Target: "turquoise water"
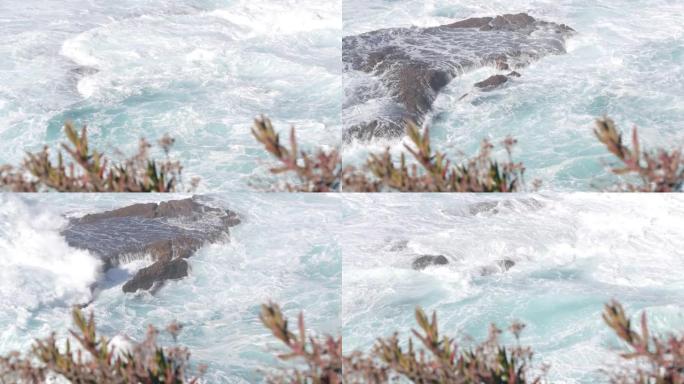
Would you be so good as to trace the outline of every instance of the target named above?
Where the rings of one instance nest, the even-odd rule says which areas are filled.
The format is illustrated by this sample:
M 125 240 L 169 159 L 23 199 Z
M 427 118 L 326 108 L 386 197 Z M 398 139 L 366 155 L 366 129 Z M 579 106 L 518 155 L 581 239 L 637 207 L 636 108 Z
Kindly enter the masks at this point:
M 163 327 L 175 319 L 185 326 L 178 341 L 192 351 L 192 362 L 207 364 L 206 383 L 248 383 L 260 381 L 267 366 L 274 366 L 274 351 L 281 351 L 280 346 L 258 320 L 260 304 L 272 300 L 279 303 L 288 316 L 294 317 L 302 310 L 312 331 L 340 335 L 341 250 L 337 238 L 339 220 L 338 199 L 334 197 L 267 194 L 227 194 L 202 197 L 210 204 L 231 209 L 241 215 L 242 224 L 231 229 L 230 241 L 206 246 L 189 259 L 191 271 L 187 278 L 167 283 L 158 293 L 123 294 L 120 283 L 101 292 L 87 309 L 94 311 L 100 331 L 109 336 L 121 335 L 138 340 L 144 339 L 147 323 Z M 0 353 L 27 349 L 34 338 L 47 336 L 52 331 L 60 331 L 62 336 L 71 325 L 70 308 L 72 304 L 87 302 L 91 297 L 89 286 L 95 282 L 108 282 L 108 276 L 99 274 L 97 260 L 88 253 L 68 247 L 58 231 L 67 223 L 62 215 L 79 215 L 120 207 L 138 202 L 167 200 L 170 196 L 122 195 L 68 195 L 44 197 L 18 197 L 0 194 L 0 262 L 4 266 L 0 272 Z M 168 336 L 161 341 L 171 343 Z
M 201 177 L 200 191 L 246 191 L 256 179 L 267 178 L 270 161 L 249 132 L 255 116 L 267 114 L 282 131 L 296 124 L 303 146 L 335 146 L 339 135 L 341 8 L 340 1 L 290 0 L 286 1 L 204 0 L 163 1 L 159 0 L 131 0 L 117 1 L 81 0 L 25 2 L 11 0 L 0 3 L 0 163 L 19 163 L 26 150 L 38 150 L 44 145 L 63 141 L 61 127 L 66 120 L 89 125 L 92 144 L 114 155 L 117 150 L 129 154 L 135 152 L 140 136 L 153 142 L 166 133 L 177 139 L 173 156 L 184 164 L 187 180 L 195 176 Z
M 612 160 L 592 134 L 594 118 L 610 115 L 624 131 L 639 126 L 643 145 L 653 148 L 659 146 L 670 148 L 683 142 L 684 100 L 684 3 L 676 0 L 650 0 L 644 1 L 610 0 L 601 1 L 577 0 L 555 1 L 549 0 L 455 1 L 440 0 L 422 1 L 350 0 L 343 3 L 343 35 L 349 35 L 387 27 L 439 25 L 470 17 L 526 12 L 536 18 L 569 25 L 579 33 L 566 44 L 567 54 L 543 58 L 520 72 L 522 76 L 501 89 L 488 93 L 473 91 L 473 84 L 495 73 L 492 68 L 481 68 L 451 83 L 437 99 L 430 123 L 434 145 L 450 153 L 475 153 L 483 137 L 499 143 L 509 133 L 520 141 L 514 156 L 525 163 L 530 178 L 543 181 L 543 189 L 561 191 L 590 191 L 604 188 L 615 180 L 604 170 L 604 164 Z M 358 164 L 369 150 L 381 150 L 388 144 L 398 153 L 402 144 L 394 141 L 352 146 L 345 149 L 345 162 Z
M 527 324 L 521 341 L 534 349 L 536 362 L 550 364 L 548 379 L 554 383 L 586 383 L 609 382 L 601 370 L 615 368 L 618 342 L 601 320 L 603 305 L 611 299 L 619 299 L 635 318 L 643 309 L 648 312 L 652 329 L 661 332 L 681 330 L 684 325 L 684 309 L 681 302 L 684 285 L 680 278 L 684 257 L 684 229 L 681 225 L 684 214 L 684 199 L 677 196 L 646 196 L 577 194 L 548 196 L 532 195 L 513 198 L 454 195 L 351 196 L 346 198 L 343 210 L 344 240 L 343 244 L 342 323 L 345 351 L 369 350 L 377 337 L 399 331 L 404 341 L 415 326 L 414 310 L 416 306 L 438 313 L 440 331 L 468 342 L 468 336 L 483 341 L 492 322 L 504 328 L 516 320 Z M 446 256 L 450 264 L 418 271 L 411 269 L 411 263 L 418 255 Z M 505 273 L 496 267 L 498 261 L 508 259 L 516 264 Z M 482 208 L 483 202 L 493 202 L 492 210 Z

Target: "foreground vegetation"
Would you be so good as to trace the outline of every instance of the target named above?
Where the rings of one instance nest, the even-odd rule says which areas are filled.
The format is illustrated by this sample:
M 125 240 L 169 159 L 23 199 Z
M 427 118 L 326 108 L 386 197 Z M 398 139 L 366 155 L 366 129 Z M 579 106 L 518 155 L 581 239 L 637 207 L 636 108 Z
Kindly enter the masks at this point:
M 266 380 L 272 383 L 301 383 L 324 384 L 347 383 L 385 383 L 401 379 L 416 383 L 451 384 L 522 384 L 547 382 L 544 376 L 546 366 L 534 364 L 532 348 L 520 345 L 519 338 L 525 325 L 513 324 L 509 329 L 516 342 L 508 347 L 500 343 L 501 330 L 492 324 L 487 340 L 473 346 L 464 345 L 440 331 L 436 313 L 429 317 L 418 307 L 415 312 L 418 329 L 412 330 L 413 336 L 403 343 L 397 334 L 379 338 L 370 352 L 343 353 L 341 338 L 328 335 L 315 336 L 307 332 L 303 315 L 299 316 L 294 330 L 276 303 L 262 304 L 260 320 L 285 349 L 277 354 L 278 358 L 290 367 L 272 368 Z M 60 345 L 54 336 L 36 341 L 27 356 L 16 351 L 0 358 L 0 383 L 41 383 L 59 378 L 75 383 L 199 383 L 206 368 L 190 364 L 190 351 L 177 345 L 164 347 L 157 344 L 158 330 L 149 326 L 146 339 L 124 348 L 114 345 L 111 339 L 97 334 L 93 315 L 87 318 L 76 307 L 73 311 L 73 321 L 76 329 L 70 332 L 71 339 Z M 623 348 L 619 353 L 625 364 L 610 368 L 606 381 L 617 383 L 633 383 L 684 384 L 684 337 L 673 335 L 662 337 L 651 333 L 645 312 L 636 327 L 619 303 L 614 301 L 605 305 L 603 319 L 622 342 Z M 175 323 L 166 328 L 176 341 L 182 326 Z
M 162 160 L 149 159 L 149 151 L 151 144 L 141 138 L 137 153 L 119 162 L 112 161 L 103 153 L 89 146 L 87 129 L 84 125 L 80 133 L 68 122 L 63 129 L 69 142 L 63 144 L 56 151 L 56 160 L 48 146 L 38 153 L 28 153 L 20 166 L 16 167 L 8 165 L 0 166 L 0 189 L 16 192 L 37 192 L 48 191 L 71 192 L 175 192 L 182 188 L 182 167 L 180 163 L 169 159 L 169 153 L 174 141 L 171 137 L 165 136 L 157 142 L 167 156 Z M 193 189 L 199 180 L 193 180 L 189 189 Z
M 285 144 L 269 119 L 261 117 L 255 120 L 251 133 L 278 164 L 269 169 L 273 176 L 280 179 L 283 190 L 298 192 L 518 192 L 537 189 L 541 182 L 537 180 L 527 185 L 524 178 L 525 168 L 524 163 L 513 161 L 513 150 L 517 142 L 509 136 L 501 144 L 506 154 L 503 159 L 497 159 L 493 152 L 496 146 L 484 139 L 478 153 L 472 157 L 457 161 L 432 146 L 428 127 L 422 130 L 414 124 L 407 124 L 408 141 L 399 157 L 393 156 L 389 148 L 383 152 L 371 154 L 362 166 L 343 165 L 342 156 L 338 149 L 306 151 L 299 148 L 294 127 L 290 131 L 289 139 Z M 89 147 L 86 128 L 82 128 L 80 136 L 70 123 L 64 129 L 68 142 L 56 151 L 56 160 L 48 147 L 37 153 L 28 153 L 20 166 L 0 166 L 0 190 L 23 192 L 48 191 L 75 192 L 174 192 L 195 189 L 200 180 L 194 179 L 187 188 L 182 185 L 182 165 L 169 159 L 169 152 L 174 140 L 166 135 L 158 143 L 167 156 L 162 160 L 151 160 L 148 151 L 151 145 L 142 139 L 137 154 L 116 163 L 102 153 Z M 610 118 L 597 119 L 594 131 L 597 138 L 621 165 L 610 166 L 611 172 L 624 178 L 610 189 L 618 191 L 659 192 L 683 191 L 684 186 L 684 160 L 680 149 L 669 151 L 662 149 L 653 151 L 642 149 L 636 128 L 631 132 L 631 147 L 625 144 L 622 134 Z

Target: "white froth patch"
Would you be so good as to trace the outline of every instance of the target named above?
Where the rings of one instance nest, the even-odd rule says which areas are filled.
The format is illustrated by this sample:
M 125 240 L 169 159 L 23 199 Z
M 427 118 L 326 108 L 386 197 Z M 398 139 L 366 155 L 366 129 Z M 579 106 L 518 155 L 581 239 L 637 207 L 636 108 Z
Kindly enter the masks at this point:
M 90 34 L 87 32 L 78 35 L 71 39 L 66 40 L 61 47 L 60 54 L 70 59 L 79 65 L 84 66 L 95 67 L 100 64 L 100 60 L 98 60 L 88 48 L 87 42 L 91 39 Z
M 217 55 L 216 51 L 212 51 L 204 49 L 198 49 L 200 48 L 194 50 L 186 55 L 186 60 L 190 62 L 209 62 L 215 59 Z
M 331 2 L 324 4 L 318 3 L 305 7 L 292 1 L 285 1 L 277 3 L 259 4 L 253 2 L 245 3 L 240 7 L 223 10 L 215 10 L 208 14 L 228 21 L 233 24 L 244 28 L 248 35 L 286 34 L 304 32 L 330 28 L 341 29 L 341 22 L 338 2 Z
M 1 197 L 0 202 L 0 263 L 4 266 L 0 271 L 0 304 L 4 308 L 24 308 L 29 310 L 43 304 L 58 302 L 69 305 L 87 301 L 90 297 L 90 285 L 96 281 L 101 262 L 86 251 L 70 248 L 58 231 L 65 223 L 63 218 L 44 209 L 44 207 L 30 206 L 20 199 L 12 197 Z

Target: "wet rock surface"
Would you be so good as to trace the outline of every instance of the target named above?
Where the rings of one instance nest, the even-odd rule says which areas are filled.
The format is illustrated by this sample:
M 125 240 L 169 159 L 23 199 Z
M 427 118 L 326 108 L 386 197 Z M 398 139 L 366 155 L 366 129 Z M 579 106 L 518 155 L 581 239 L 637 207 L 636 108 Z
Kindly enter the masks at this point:
M 85 249 L 102 259 L 105 271 L 134 260 L 150 258 L 153 264 L 140 270 L 122 287 L 125 292 L 133 292 L 139 289 L 150 289 L 156 283 L 160 283 L 168 279 L 177 279 L 186 276 L 188 272 L 188 265 L 185 259 L 191 256 L 204 245 L 226 238 L 229 234 L 229 228 L 240 224 L 240 219 L 236 213 L 226 210 L 205 205 L 192 198 L 158 203 L 136 204 L 122 208 L 72 219 L 62 233 L 69 245 L 76 248 Z
M 566 25 L 537 20 L 525 13 L 514 15 L 509 14 L 493 17 L 473 18 L 441 26 L 425 28 L 395 28 L 383 29 L 343 38 L 342 54 L 345 74 L 345 98 L 343 110 L 344 137 L 347 142 L 354 140 L 367 140 L 379 137 L 402 137 L 405 131 L 405 121 L 409 119 L 419 124 L 423 122 L 439 92 L 456 77 L 465 72 L 483 65 L 491 65 L 501 70 L 524 67 L 532 61 L 547 55 L 565 53 L 565 41 L 574 31 Z M 367 84 L 377 82 L 372 87 Z
M 493 75 L 483 81 L 474 84 L 475 87 L 479 88 L 483 91 L 490 91 L 495 89 L 504 84 L 508 81 L 508 77 L 504 75 Z
M 447 258 L 442 255 L 423 255 L 414 260 L 411 267 L 415 270 L 422 270 L 430 266 L 441 265 L 446 265 L 449 263 Z
M 138 290 L 150 290 L 157 284 L 161 284 L 167 280 L 179 279 L 187 276 L 189 267 L 187 261 L 181 257 L 169 260 L 159 260 L 150 266 L 143 268 L 137 272 L 135 276 L 124 284 L 122 288 L 124 292 L 134 292 Z

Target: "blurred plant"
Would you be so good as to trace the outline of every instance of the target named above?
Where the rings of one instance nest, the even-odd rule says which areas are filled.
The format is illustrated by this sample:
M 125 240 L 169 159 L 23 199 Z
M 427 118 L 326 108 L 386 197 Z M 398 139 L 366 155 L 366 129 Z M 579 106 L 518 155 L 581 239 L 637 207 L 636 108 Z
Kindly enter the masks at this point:
M 623 167 L 614 167 L 610 170 L 616 175 L 637 175 L 641 180 L 641 185 L 627 183 L 619 188 L 627 191 L 650 192 L 666 192 L 681 191 L 684 187 L 684 159 L 679 149 L 668 152 L 662 149 L 651 151 L 641 150 L 636 126 L 633 130 L 631 138 L 632 145 L 631 149 L 624 144 L 622 134 L 617 128 L 613 120 L 606 117 L 597 120 L 594 132 L 599 141 L 603 143 L 609 151 L 623 163 Z
M 56 191 L 63 192 L 174 192 L 180 187 L 182 167 L 179 162 L 170 160 L 168 154 L 175 140 L 165 135 L 159 142 L 167 157 L 162 161 L 149 159 L 148 151 L 151 146 L 146 140 L 141 139 L 137 153 L 118 164 L 112 164 L 105 155 L 89 147 L 86 126 L 82 128 L 80 135 L 71 123 L 66 123 L 64 129 L 69 143 L 62 143 L 62 149 L 57 152 L 56 164 L 52 158 L 48 147 L 37 153 L 28 153 L 21 166 L 17 168 L 10 166 L 0 166 L 0 189 L 18 192 Z M 194 179 L 191 184 L 191 190 L 196 187 L 198 180 Z M 66 164 L 63 150 L 72 161 Z
M 292 172 L 300 179 L 297 185 L 287 184 L 286 189 L 292 191 L 326 192 L 341 189 L 345 192 L 378 192 L 389 191 L 412 192 L 512 192 L 524 190 L 524 165 L 512 161 L 512 149 L 516 143 L 515 139 L 507 138 L 503 144 L 509 157 L 502 163 L 492 159 L 493 144 L 484 140 L 478 155 L 460 164 L 454 164 L 442 153 L 431 149 L 428 128 L 423 132 L 413 123 L 407 124 L 407 133 L 412 145 L 405 144 L 406 149 L 418 163 L 408 165 L 406 156 L 402 153 L 397 163 L 388 149 L 383 154 L 371 154 L 364 167 L 347 166 L 343 168 L 340 153 L 335 149 L 328 153 L 320 151 L 312 155 L 298 149 L 294 127 L 290 131 L 290 149 L 283 146 L 270 121 L 263 117 L 256 120 L 252 131 L 256 138 L 282 165 L 270 171 L 275 174 Z
M 298 318 L 298 335 L 289 330 L 287 321 L 278 306 L 272 303 L 262 306 L 261 321 L 288 349 L 288 353 L 278 355 L 283 361 L 297 359 L 306 366 L 305 370 L 284 371 L 281 375 L 270 378 L 272 383 L 384 383 L 397 378 L 404 378 L 416 383 L 461 383 L 465 384 L 540 383 L 541 378 L 531 378 L 529 372 L 533 355 L 530 349 L 518 345 L 508 348 L 499 344 L 498 335 L 502 332 L 492 325 L 489 337 L 485 342 L 472 348 L 460 348 L 453 339 L 439 334 L 436 314 L 429 320 L 421 308 L 416 309 L 416 319 L 421 331 L 412 330 L 425 349 L 415 350 L 412 338 L 408 339 L 408 347 L 405 351 L 401 346 L 397 334 L 389 338 L 379 338 L 371 353 L 367 355 L 357 351 L 346 356 L 342 355 L 341 340 L 329 336 L 319 339 L 306 335 L 302 314 Z M 516 323 L 511 329 L 517 341 L 523 326 Z
M 508 137 L 503 142 L 508 158 L 503 162 L 498 162 L 492 158 L 493 145 L 488 141 L 484 140 L 477 155 L 459 164 L 453 162 L 444 154 L 431 148 L 428 127 L 422 132 L 415 124 L 408 122 L 407 127 L 407 136 L 412 144 L 404 144 L 405 148 L 418 163 L 409 165 L 403 152 L 397 165 L 388 148 L 383 154 L 371 154 L 361 172 L 348 167 L 343 190 L 366 192 L 398 191 L 403 192 L 514 192 L 524 190 L 524 165 L 512 161 L 512 149 L 516 143 L 515 139 Z
M 157 345 L 156 340 L 158 332 L 155 328 L 149 327 L 145 340 L 123 350 L 112 345 L 112 340 L 96 334 L 95 322 L 92 313 L 87 320 L 79 309 L 74 309 L 72 313 L 76 329 L 69 334 L 77 341 L 74 347 L 68 339 L 64 348 L 58 346 L 54 334 L 46 339 L 35 341 L 28 357 L 23 357 L 16 352 L 0 358 L 0 383 L 43 383 L 50 379 L 61 378 L 73 383 L 133 384 L 142 383 L 198 383 L 198 379 L 190 376 L 189 358 L 191 353 L 185 348 L 178 347 L 164 348 Z M 174 323 L 166 329 L 176 340 L 180 330 L 180 326 Z M 200 366 L 199 371 L 200 376 L 205 368 Z
M 606 323 L 622 341 L 626 343 L 627 351 L 621 354 L 621 357 L 635 364 L 633 364 L 613 375 L 612 382 L 617 383 L 624 383 L 645 384 L 649 383 L 662 384 L 684 384 L 684 337 L 671 335 L 665 338 L 652 335 L 649 329 L 646 314 L 642 312 L 639 329 L 635 329 L 620 303 L 615 300 L 605 305 L 603 318 Z
M 272 383 L 314 384 L 411 382 L 423 384 L 519 384 L 542 383 L 547 366 L 533 367 L 533 350 L 520 345 L 519 338 L 524 326 L 515 322 L 509 329 L 516 341 L 513 346 L 504 346 L 498 341 L 502 331 L 492 325 L 487 340 L 472 347 L 461 347 L 453 338 L 440 334 L 436 313 L 429 318 L 422 309 L 417 308 L 415 314 L 419 329 L 411 332 L 421 345 L 417 347 L 410 336 L 406 343 L 401 343 L 397 333 L 390 337 L 378 339 L 369 353 L 356 351 L 343 355 L 341 337 L 315 336 L 307 333 L 302 313 L 298 316 L 296 333 L 290 330 L 289 322 L 277 304 L 269 303 L 261 306 L 260 321 L 287 349 L 276 356 L 293 368 L 277 368 L 266 380 Z M 76 343 L 74 347 L 69 339 L 61 349 L 53 335 L 35 342 L 29 355 L 24 357 L 16 351 L 0 358 L 0 383 L 41 383 L 60 378 L 76 383 L 132 384 L 137 383 L 197 383 L 207 367 L 199 367 L 197 376 L 191 377 L 190 352 L 184 347 L 163 348 L 157 345 L 158 330 L 150 326 L 145 340 L 125 348 L 115 346 L 111 339 L 97 335 L 93 315 L 86 319 L 80 310 L 74 308 L 72 317 L 77 330 L 69 332 Z M 619 302 L 613 301 L 605 305 L 603 320 L 625 344 L 627 350 L 619 355 L 632 364 L 622 366 L 612 374 L 611 381 L 615 383 L 654 384 L 684 384 L 684 337 L 671 335 L 665 338 L 653 335 L 648 327 L 646 315 L 642 313 L 639 329 L 635 328 Z M 167 329 L 175 341 L 182 327 L 174 322 Z M 540 372 L 543 377 L 535 376 L 530 372 Z
M 287 347 L 288 352 L 279 354 L 278 358 L 285 361 L 294 361 L 306 364 L 306 369 L 295 369 L 289 370 L 280 375 L 271 377 L 269 381 L 275 383 L 294 383 L 335 384 L 342 383 L 342 339 L 329 336 L 320 339 L 307 335 L 302 312 L 298 318 L 297 335 L 290 331 L 288 321 L 277 304 L 273 303 L 262 304 L 259 318 L 264 325 L 270 332 Z
M 280 166 L 271 169 L 272 174 L 280 174 L 291 171 L 298 178 L 299 183 L 295 184 L 287 183 L 285 189 L 289 191 L 302 192 L 330 192 L 339 191 L 342 172 L 340 153 L 334 149 L 328 152 L 320 150 L 315 153 L 310 154 L 303 150 L 299 150 L 293 126 L 290 132 L 290 149 L 287 148 L 280 143 L 280 135 L 276 133 L 270 120 L 263 117 L 255 119 L 252 131 L 254 136 L 265 148 L 272 155 L 280 161 Z
M 499 344 L 498 337 L 502 332 L 492 324 L 487 340 L 472 348 L 462 348 L 449 336 L 440 336 L 435 312 L 430 320 L 419 307 L 415 312 L 417 323 L 422 331 L 412 330 L 413 335 L 420 341 L 425 350 L 415 351 L 413 340 L 409 338 L 407 350 L 403 349 L 396 334 L 389 339 L 379 339 L 373 351 L 374 355 L 387 365 L 390 370 L 417 383 L 461 383 L 465 384 L 526 383 L 540 383 L 542 378 L 532 378 L 529 372 L 532 365 L 532 352 L 530 348 L 517 345 L 508 348 Z M 524 326 L 520 324 L 513 324 L 510 329 L 517 341 Z

